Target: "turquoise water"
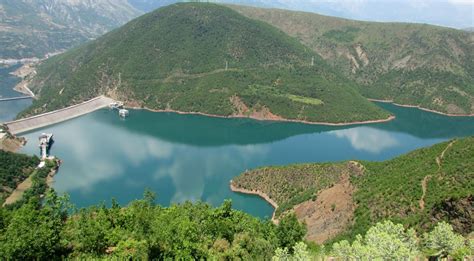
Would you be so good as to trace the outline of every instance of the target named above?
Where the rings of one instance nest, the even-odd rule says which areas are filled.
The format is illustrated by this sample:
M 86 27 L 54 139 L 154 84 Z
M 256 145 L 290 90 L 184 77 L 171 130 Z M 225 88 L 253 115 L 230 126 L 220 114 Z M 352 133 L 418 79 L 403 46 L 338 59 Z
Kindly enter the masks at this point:
M 396 120 L 385 123 L 344 127 L 332 127 L 291 123 L 265 122 L 246 119 L 223 119 L 192 115 L 182 115 L 171 113 L 155 113 L 146 111 L 132 110 L 129 118 L 122 120 L 114 111 L 102 110 L 59 124 L 24 134 L 29 141 L 23 151 L 30 154 L 38 154 L 37 137 L 42 132 L 54 132 L 55 140 L 51 152 L 64 161 L 55 179 L 54 188 L 61 193 L 68 193 L 73 203 L 80 207 L 88 206 L 102 202 L 110 203 L 111 198 L 115 198 L 123 205 L 134 199 L 141 198 L 145 187 L 157 192 L 159 204 L 166 205 L 177 202 L 201 200 L 217 206 L 226 198 L 232 199 L 234 207 L 260 217 L 270 217 L 272 207 L 260 198 L 231 192 L 228 185 L 231 179 L 245 170 L 261 166 L 308 162 L 340 161 L 352 159 L 375 160 L 385 160 L 418 148 L 428 146 L 454 137 L 474 135 L 474 118 L 451 118 L 411 108 L 403 108 L 388 104 L 378 104 L 396 115 Z
M 14 86 L 21 80 L 9 73 L 14 71 L 20 67 L 20 65 L 14 65 L 16 66 L 4 67 L 0 67 L 0 98 L 5 98 L 22 96 L 24 95 L 13 90 Z M 32 101 L 33 100 L 28 99 L 22 100 L 6 101 L 0 102 L 0 123 L 6 121 L 14 120 L 17 114 L 31 105 Z

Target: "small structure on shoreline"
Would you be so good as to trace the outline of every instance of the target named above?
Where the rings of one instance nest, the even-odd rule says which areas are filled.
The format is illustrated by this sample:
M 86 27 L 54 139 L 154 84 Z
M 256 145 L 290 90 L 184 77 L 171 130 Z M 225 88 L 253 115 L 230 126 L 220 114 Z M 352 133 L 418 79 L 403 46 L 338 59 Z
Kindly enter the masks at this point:
M 109 104 L 109 108 L 113 110 L 118 110 L 118 113 L 120 117 L 124 118 L 128 116 L 129 115 L 129 111 L 128 110 L 123 108 L 123 102 L 117 101 L 115 101 Z
M 123 107 L 123 103 L 118 101 L 115 101 L 111 103 L 109 105 L 110 110 L 111 109 L 122 109 Z
M 39 143 L 41 158 L 43 160 L 47 159 L 49 156 L 49 151 L 52 145 L 53 141 L 53 134 L 51 133 L 42 133 L 39 137 Z
M 5 135 L 6 137 L 6 132 L 1 126 L 0 128 L 0 141 Z
M 127 117 L 129 115 L 129 111 L 125 109 L 120 109 L 119 112 L 119 116 L 123 118 Z

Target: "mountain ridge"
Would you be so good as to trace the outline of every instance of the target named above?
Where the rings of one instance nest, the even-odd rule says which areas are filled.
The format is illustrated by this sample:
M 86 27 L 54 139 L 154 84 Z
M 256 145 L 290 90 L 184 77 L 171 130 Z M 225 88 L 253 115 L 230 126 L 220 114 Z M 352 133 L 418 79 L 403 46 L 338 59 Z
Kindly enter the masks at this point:
M 94 41 L 46 61 L 38 69 L 38 73 L 30 87 L 41 96 L 28 113 L 34 113 L 61 108 L 101 94 L 120 100 L 133 107 L 144 107 L 155 110 L 169 110 L 229 116 L 233 115 L 256 117 L 267 119 L 287 119 L 317 122 L 342 123 L 386 119 L 389 115 L 359 95 L 352 84 L 323 61 L 319 56 L 297 41 L 271 25 L 245 17 L 222 5 L 198 3 L 183 3 L 161 8 L 138 18 Z
M 323 57 L 329 64 L 338 69 L 347 77 L 359 83 L 359 91 L 366 97 L 374 99 L 392 100 L 396 103 L 417 106 L 449 114 L 474 114 L 474 108 L 474 37 L 469 33 L 458 30 L 429 25 L 402 23 L 384 23 L 357 21 L 320 15 L 312 13 L 231 5 L 226 5 L 248 17 L 267 22 L 273 25 L 292 36 Z

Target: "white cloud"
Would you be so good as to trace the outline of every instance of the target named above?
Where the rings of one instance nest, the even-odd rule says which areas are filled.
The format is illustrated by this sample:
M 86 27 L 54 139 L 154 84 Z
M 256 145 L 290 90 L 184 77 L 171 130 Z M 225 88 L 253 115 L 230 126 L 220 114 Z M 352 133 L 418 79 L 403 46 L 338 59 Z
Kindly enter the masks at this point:
M 398 145 L 398 141 L 394 138 L 387 132 L 376 129 L 369 127 L 358 127 L 354 128 L 334 131 L 329 132 L 330 135 L 334 135 L 339 138 L 347 139 L 356 150 L 366 151 L 372 153 L 378 153 L 386 149 L 391 148 Z

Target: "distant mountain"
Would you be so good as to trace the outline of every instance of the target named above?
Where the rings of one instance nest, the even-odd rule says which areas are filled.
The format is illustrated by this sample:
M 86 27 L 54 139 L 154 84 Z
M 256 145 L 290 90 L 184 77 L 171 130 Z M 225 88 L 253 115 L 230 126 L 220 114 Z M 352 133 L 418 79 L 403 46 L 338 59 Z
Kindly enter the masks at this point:
M 294 39 L 272 26 L 246 17 L 225 6 L 202 3 L 181 3 L 159 9 L 134 20 L 119 29 L 115 30 L 92 42 L 48 60 L 38 68 L 38 73 L 30 87 L 40 96 L 27 113 L 36 113 L 56 109 L 79 102 L 100 94 L 104 94 L 123 101 L 128 105 L 159 110 L 173 110 L 229 116 L 237 116 L 276 120 L 285 119 L 338 123 L 382 119 L 386 119 L 388 114 L 358 94 L 353 83 L 335 71 L 316 54 Z
M 434 1 L 430 0 L 399 0 L 395 1 L 391 0 L 314 0 L 211 0 L 208 2 L 214 2 L 262 7 L 278 8 L 299 11 L 304 11 L 350 19 L 369 21 L 388 22 L 399 22 L 422 23 L 458 28 L 473 27 L 473 14 L 474 2 L 466 0 L 438 0 Z M 186 0 L 129 0 L 129 3 L 139 9 L 147 12 L 166 5 L 178 2 L 186 2 Z
M 346 76 L 358 82 L 358 88 L 361 94 L 369 98 L 393 100 L 398 103 L 418 106 L 446 113 L 457 114 L 474 114 L 474 38 L 472 34 L 459 30 L 427 25 L 414 24 L 363 22 L 319 15 L 312 13 L 239 6 L 229 6 L 250 18 L 261 20 L 277 27 L 291 36 L 295 37 L 322 57 Z
M 470 27 L 468 28 L 462 29 L 469 32 L 474 32 L 474 27 Z
M 48 53 L 68 49 L 86 41 L 99 36 L 127 22 L 141 13 L 125 0 L 6 0 L 0 0 L 0 59 L 34 57 L 42 57 Z

